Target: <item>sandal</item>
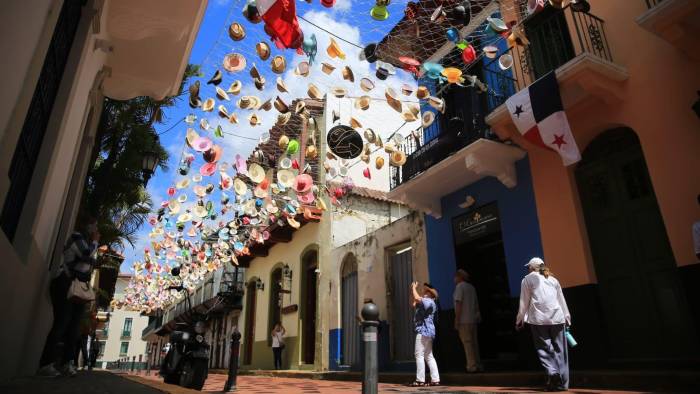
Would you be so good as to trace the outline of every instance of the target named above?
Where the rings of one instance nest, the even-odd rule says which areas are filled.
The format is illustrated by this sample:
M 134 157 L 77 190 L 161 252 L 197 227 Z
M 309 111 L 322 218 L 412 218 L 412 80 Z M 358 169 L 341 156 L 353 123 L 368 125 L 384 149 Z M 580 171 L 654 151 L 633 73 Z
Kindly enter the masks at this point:
M 417 381 L 415 381 L 411 383 L 410 382 L 409 387 L 422 387 L 426 386 L 426 383 Z

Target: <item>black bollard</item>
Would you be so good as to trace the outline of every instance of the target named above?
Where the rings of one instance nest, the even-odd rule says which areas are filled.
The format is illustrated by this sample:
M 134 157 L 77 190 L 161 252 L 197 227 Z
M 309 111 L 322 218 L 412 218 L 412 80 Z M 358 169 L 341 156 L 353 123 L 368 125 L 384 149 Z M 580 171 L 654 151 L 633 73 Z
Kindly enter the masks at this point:
M 379 311 L 377 306 L 371 302 L 366 302 L 361 311 L 363 334 L 363 338 L 365 355 L 362 385 L 362 394 L 377 394 L 378 390 L 378 350 L 377 337 L 379 322 Z
M 131 372 L 133 373 L 135 369 L 135 364 L 136 356 L 132 356 L 131 365 Z
M 239 352 L 241 336 L 240 332 L 236 328 L 231 336 L 230 355 L 228 377 L 227 381 L 224 387 L 224 392 L 231 392 L 236 391 L 236 383 L 238 371 Z

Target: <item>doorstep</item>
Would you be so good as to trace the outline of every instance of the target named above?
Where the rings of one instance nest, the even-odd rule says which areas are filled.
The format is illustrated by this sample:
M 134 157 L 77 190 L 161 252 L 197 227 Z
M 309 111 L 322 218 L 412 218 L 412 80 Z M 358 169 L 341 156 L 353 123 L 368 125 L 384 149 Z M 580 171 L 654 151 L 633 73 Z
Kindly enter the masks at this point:
M 684 370 L 655 371 L 645 370 L 578 370 L 571 373 L 571 388 L 634 390 L 650 390 L 692 392 L 700 392 L 700 371 Z M 444 384 L 452 386 L 537 387 L 543 384 L 543 373 L 534 371 L 517 371 L 513 372 L 492 372 L 468 374 L 464 373 L 441 373 L 441 379 Z M 361 373 L 352 371 L 327 371 L 283 370 L 251 370 L 238 372 L 243 375 L 307 379 L 316 379 L 342 381 L 361 381 Z M 403 384 L 413 380 L 414 374 L 409 372 L 379 372 L 379 383 L 394 383 Z M 227 370 L 212 370 L 211 373 L 218 373 L 227 374 Z

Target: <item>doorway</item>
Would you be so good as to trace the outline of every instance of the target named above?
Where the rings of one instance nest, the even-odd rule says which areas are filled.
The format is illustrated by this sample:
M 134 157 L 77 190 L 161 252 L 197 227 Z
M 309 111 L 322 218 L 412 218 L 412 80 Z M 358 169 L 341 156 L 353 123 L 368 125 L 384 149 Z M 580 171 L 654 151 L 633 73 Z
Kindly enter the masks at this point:
M 409 244 L 402 247 L 400 246 L 389 252 L 389 266 L 391 277 L 391 313 L 392 353 L 394 361 L 411 361 L 414 357 L 414 352 L 415 336 L 413 322 L 413 309 L 410 304 L 411 297 L 410 290 L 410 286 L 413 281 L 412 258 L 412 249 Z
M 575 53 L 564 11 L 547 5 L 543 10 L 529 17 L 525 24 L 525 32 L 530 42 L 525 55 L 530 67 L 529 71 L 533 81 L 564 64 L 575 57 Z
M 269 317 L 267 333 L 271 333 L 277 323 L 281 323 L 281 307 L 282 271 L 282 267 L 277 267 L 272 272 L 270 278 L 270 294 L 268 314 Z M 272 347 L 272 340 L 271 335 L 268 335 L 268 346 Z
M 356 257 L 352 254 L 347 254 L 342 265 L 341 300 L 342 336 L 342 364 L 348 366 L 353 366 L 359 363 L 360 345 L 360 329 L 357 317 L 358 315 L 358 277 Z
M 318 255 L 316 250 L 312 250 L 303 255 L 302 262 L 304 278 L 303 285 L 303 295 L 302 332 L 302 362 L 305 364 L 314 364 L 315 360 L 316 315 L 317 293 L 317 281 Z
M 680 358 L 696 352 L 697 347 L 683 289 L 678 277 L 675 261 L 655 195 L 639 139 L 631 128 L 617 128 L 601 133 L 583 152 L 582 159 L 575 172 L 580 200 L 583 211 L 607 329 L 611 360 Z
M 252 357 L 254 338 L 255 324 L 256 312 L 255 314 L 257 293 L 256 284 L 256 278 L 252 278 L 248 283 L 246 287 L 245 321 L 245 336 L 244 343 L 245 347 L 243 364 L 248 365 L 252 363 Z

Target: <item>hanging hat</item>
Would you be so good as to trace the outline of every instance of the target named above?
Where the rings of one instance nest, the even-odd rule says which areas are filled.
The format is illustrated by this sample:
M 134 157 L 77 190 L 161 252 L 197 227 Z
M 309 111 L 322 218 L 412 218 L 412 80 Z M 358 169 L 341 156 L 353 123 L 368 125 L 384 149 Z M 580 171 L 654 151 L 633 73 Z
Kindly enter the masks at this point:
M 262 123 L 256 113 L 253 113 L 248 116 L 249 124 L 252 126 L 256 126 L 261 124 Z
M 403 84 L 401 88 L 402 94 L 409 96 L 413 93 L 413 88 L 411 85 L 407 84 Z
M 323 95 L 318 88 L 313 83 L 309 83 L 308 85 L 308 89 L 307 93 L 310 98 L 317 99 L 322 99 Z
M 282 93 L 287 93 L 288 91 L 288 89 L 282 78 L 278 76 L 276 82 L 276 86 L 278 91 Z
M 190 85 L 188 89 L 189 89 L 190 98 L 198 98 L 199 96 L 201 84 L 199 80 L 197 80 L 192 84 Z
M 229 101 L 230 99 L 229 95 L 221 88 L 217 86 L 215 87 L 216 93 L 216 95 L 220 100 L 224 100 Z
M 447 15 L 442 6 L 438 6 L 432 13 L 430 18 L 431 22 L 439 24 L 443 22 L 446 18 Z
M 290 109 L 288 105 L 281 97 L 277 96 L 274 102 L 274 106 L 277 110 L 279 113 L 284 114 L 288 113 Z
M 204 186 L 200 185 L 195 185 L 193 189 L 195 195 L 201 198 L 205 196 L 206 194 L 206 189 Z
M 199 152 L 203 152 L 207 151 L 211 148 L 213 144 L 211 140 L 209 138 L 205 137 L 198 137 L 197 139 L 193 141 L 192 145 L 193 149 L 194 149 Z
M 329 8 L 333 7 L 334 3 L 335 5 L 335 0 L 321 0 L 320 2 L 324 7 Z
M 230 25 L 228 31 L 229 36 L 232 40 L 236 41 L 240 41 L 244 39 L 246 34 L 244 29 L 242 25 L 236 22 Z
M 170 211 L 170 214 L 175 215 L 179 213 L 181 206 L 180 202 L 174 199 L 173 199 L 168 202 L 168 207 Z
M 206 208 L 204 206 L 200 205 L 196 205 L 193 210 L 194 215 L 200 218 L 204 218 L 208 216 L 208 212 Z
M 241 195 L 245 195 L 247 192 L 248 188 L 246 184 L 240 178 L 236 177 L 233 182 L 233 187 L 236 194 Z
M 184 178 L 182 179 L 176 183 L 176 188 L 179 189 L 183 189 L 188 187 L 190 183 L 190 182 L 189 178 Z
M 266 61 L 270 56 L 271 52 L 270 47 L 266 42 L 262 41 L 256 44 L 256 51 L 261 60 Z
M 241 109 L 245 109 L 252 108 L 251 106 L 252 102 L 252 97 L 250 96 L 242 96 L 237 102 L 237 106 Z
M 306 149 L 305 154 L 306 158 L 311 160 L 315 159 L 318 155 L 318 151 L 316 146 L 312 144 L 311 144 L 306 147 Z
M 286 61 L 284 57 L 279 55 L 273 58 L 271 62 L 272 67 L 272 71 L 277 74 L 280 74 L 284 72 L 286 67 Z
M 204 152 L 203 155 L 204 160 L 209 163 L 215 163 L 219 161 L 221 157 L 222 153 L 222 149 L 221 147 L 217 145 L 213 145 L 212 148 Z
M 315 200 L 315 196 L 313 192 L 314 191 L 310 191 L 302 194 L 298 194 L 297 196 L 299 203 L 306 205 L 308 205 L 312 204 Z
M 282 149 L 286 149 L 286 148 L 289 143 L 289 137 L 287 137 L 287 136 L 283 134 L 279 137 L 278 142 L 278 146 Z
M 508 26 L 506 24 L 502 19 L 498 18 L 497 18 L 490 17 L 486 18 L 490 28 L 496 33 L 500 33 L 508 30 Z
M 213 175 L 216 170 L 217 166 L 216 163 L 206 163 L 201 166 L 199 171 L 202 176 L 209 176 Z
M 407 110 L 402 113 L 402 115 L 405 121 L 410 123 L 416 121 L 420 112 L 420 108 L 416 105 L 409 104 L 408 106 L 407 104 Z
M 287 216 L 287 221 L 290 226 L 291 227 L 295 229 L 299 229 L 301 224 L 297 221 L 291 216 Z
M 286 152 L 288 155 L 292 155 L 296 154 L 299 150 L 300 146 L 299 141 L 295 139 L 291 139 L 287 145 L 286 148 Z
M 265 198 L 269 196 L 270 187 L 270 183 L 268 179 L 263 179 L 256 187 L 254 190 L 254 196 L 258 198 Z
M 297 75 L 304 77 L 308 76 L 310 72 L 310 66 L 309 62 L 305 61 L 301 61 L 295 68 L 294 73 Z
M 467 26 L 471 20 L 471 6 L 469 1 L 465 0 L 460 4 L 456 6 L 452 9 L 451 15 L 452 19 L 460 22 L 463 26 Z
M 350 117 L 350 126 L 355 129 L 361 129 L 362 127 L 361 123 L 355 118 L 354 117 Z
M 387 87 L 385 91 L 385 96 L 387 100 L 387 104 L 396 111 L 400 113 L 402 112 L 402 104 L 400 100 L 399 101 L 398 96 L 396 92 L 393 88 L 389 87 Z
M 376 140 L 377 136 L 375 132 L 370 128 L 367 128 L 364 132 L 364 136 L 368 143 L 374 143 Z
M 323 62 L 322 65 L 322 70 L 325 74 L 329 75 L 335 70 L 335 66 L 325 62 Z
M 425 128 L 429 127 L 433 123 L 435 119 L 435 115 L 434 112 L 426 110 L 422 115 L 422 127 Z
M 218 115 L 223 118 L 228 119 L 230 115 L 228 112 L 228 111 L 224 105 L 219 105 L 218 108 Z M 221 127 L 222 126 L 217 126 L 217 131 L 219 131 Z
M 210 99 L 205 100 L 203 104 L 202 105 L 202 111 L 209 112 L 213 111 L 213 110 L 215 106 L 215 100 L 212 98 L 208 98 Z
M 354 104 L 356 109 L 366 110 L 370 107 L 371 101 L 371 97 L 367 95 L 363 95 L 356 99 L 355 100 Z
M 430 106 L 438 110 L 439 112 L 444 113 L 445 109 L 445 104 L 443 99 L 438 97 L 432 96 L 428 97 L 428 102 Z
M 233 181 L 233 180 L 230 175 L 229 176 L 226 172 L 220 171 L 220 181 L 219 185 L 222 190 L 228 190 L 232 187 Z
M 399 150 L 395 150 L 390 153 L 390 165 L 398 167 L 402 166 L 406 161 L 406 157 L 405 153 Z
M 335 97 L 340 98 L 344 97 L 347 93 L 347 91 L 345 88 L 336 86 L 332 88 L 332 93 Z
M 216 86 L 217 85 L 221 83 L 223 77 L 221 71 L 217 69 L 214 74 L 211 78 L 207 83 L 208 84 L 212 84 Z
M 346 56 L 336 41 L 331 36 L 330 41 L 330 43 L 327 49 L 327 51 L 328 55 L 332 58 L 339 58 L 343 60 L 347 57 Z
M 339 112 L 335 109 L 333 109 L 332 112 L 332 123 L 335 124 L 340 118 Z
M 352 82 L 354 82 L 354 74 L 352 70 L 349 66 L 345 66 L 342 71 L 343 79 Z
M 431 62 L 426 62 L 422 64 L 422 67 L 425 71 L 425 76 L 430 79 L 434 79 L 441 80 L 442 78 L 442 72 L 444 68 L 443 66 L 437 63 Z
M 269 111 L 272 107 L 272 103 L 271 99 L 267 99 L 264 103 L 261 104 L 259 108 L 265 111 Z
M 306 103 L 302 100 L 298 100 L 295 106 L 295 111 L 294 109 L 295 114 L 299 115 L 303 113 L 306 107 Z
M 448 83 L 458 83 L 462 82 L 462 71 L 459 69 L 455 67 L 450 67 L 443 69 L 442 74 L 442 75 L 446 77 Z
M 285 155 L 281 157 L 279 161 L 279 167 L 282 169 L 290 169 L 292 166 L 292 160 L 287 156 Z M 286 145 L 285 143 L 285 148 L 283 149 L 286 149 Z
M 477 57 L 475 49 L 472 45 L 468 45 L 462 52 L 461 56 L 464 63 L 468 65 L 469 64 L 473 62 Z
M 459 31 L 459 30 L 454 27 L 451 27 L 447 29 L 446 34 L 448 40 L 452 42 L 456 43 L 461 40 L 461 35 Z
M 278 114 L 278 117 L 276 123 L 277 126 L 282 126 L 286 124 L 287 124 L 290 119 L 292 114 L 287 109 L 287 112 Z
M 237 95 L 240 93 L 242 86 L 242 84 L 240 80 L 237 80 L 232 83 L 227 91 L 227 93 L 231 93 L 232 94 Z
M 257 184 L 261 182 L 265 177 L 265 173 L 264 169 L 260 165 L 256 163 L 251 163 L 248 169 L 248 176 L 251 180 L 252 181 Z
M 377 61 L 377 50 L 378 46 L 377 43 L 371 43 L 366 46 L 362 50 L 359 55 L 359 59 L 361 60 L 365 60 L 370 63 L 373 63 Z
M 507 53 L 500 56 L 498 61 L 499 65 L 499 67 L 503 70 L 507 70 L 511 68 L 513 64 L 513 56 Z
M 294 185 L 295 177 L 294 173 L 290 170 L 286 169 L 282 169 L 277 172 L 277 180 L 279 184 L 285 188 L 292 188 Z
M 239 53 L 230 53 L 224 57 L 223 66 L 226 71 L 233 73 L 243 70 L 246 66 L 246 62 L 245 57 Z
M 228 119 L 231 124 L 238 124 L 238 118 L 236 114 L 235 113 L 231 113 Z
M 313 186 L 313 178 L 308 174 L 301 174 L 296 176 L 292 187 L 297 194 L 303 194 L 309 192 Z
M 521 25 L 515 25 L 511 30 L 511 32 L 507 38 L 508 46 L 511 47 L 518 45 L 521 46 L 526 46 L 530 44 L 530 43 Z
M 430 96 L 430 92 L 428 88 L 424 86 L 419 86 L 416 91 L 416 97 L 420 99 L 425 99 L 429 97 Z
M 185 138 L 186 143 L 190 148 L 194 148 L 195 141 L 200 137 L 194 129 L 190 128 L 188 128 L 186 132 L 186 140 Z
M 375 85 L 373 81 L 371 79 L 367 78 L 362 78 L 360 82 L 360 86 L 364 92 L 369 92 L 374 89 Z
M 376 65 L 376 72 L 375 74 L 378 79 L 382 80 L 386 80 L 388 76 L 392 75 L 396 73 L 396 69 L 392 64 L 377 60 Z
M 264 90 L 264 86 L 266 82 L 266 79 L 262 76 L 259 77 L 254 79 L 253 81 L 256 88 L 257 89 L 260 91 Z
M 498 53 L 498 49 L 496 46 L 490 45 L 486 45 L 488 46 L 483 47 L 483 51 L 486 57 L 492 59 L 496 57 Z
M 370 14 L 372 18 L 378 21 L 384 21 L 389 18 L 389 13 L 386 5 L 379 5 L 379 1 L 370 11 Z
M 309 64 L 314 62 L 317 51 L 317 41 L 316 37 L 314 33 L 309 36 L 305 36 L 302 42 L 302 50 L 309 58 Z

